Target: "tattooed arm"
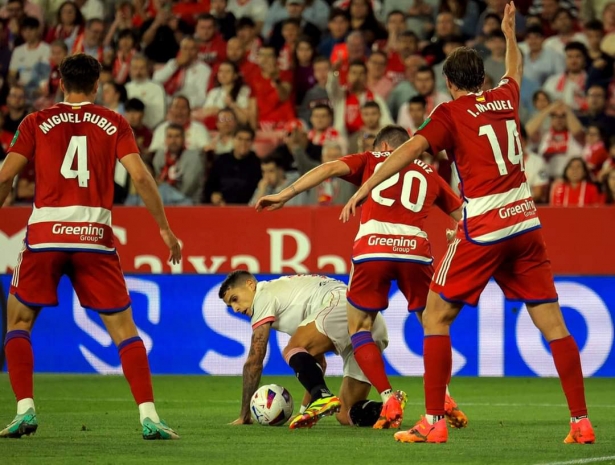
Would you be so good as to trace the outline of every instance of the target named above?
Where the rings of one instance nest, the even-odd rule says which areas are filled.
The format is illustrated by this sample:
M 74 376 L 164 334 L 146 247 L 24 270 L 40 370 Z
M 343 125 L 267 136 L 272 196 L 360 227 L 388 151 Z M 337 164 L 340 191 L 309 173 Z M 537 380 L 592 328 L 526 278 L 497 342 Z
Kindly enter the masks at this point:
M 257 389 L 259 385 L 263 367 L 263 362 L 266 354 L 269 335 L 272 323 L 269 322 L 257 327 L 253 332 L 249 354 L 243 369 L 243 380 L 242 403 L 241 410 L 239 418 L 232 423 L 236 425 L 241 424 L 252 424 L 250 409 L 250 401 L 254 393 Z

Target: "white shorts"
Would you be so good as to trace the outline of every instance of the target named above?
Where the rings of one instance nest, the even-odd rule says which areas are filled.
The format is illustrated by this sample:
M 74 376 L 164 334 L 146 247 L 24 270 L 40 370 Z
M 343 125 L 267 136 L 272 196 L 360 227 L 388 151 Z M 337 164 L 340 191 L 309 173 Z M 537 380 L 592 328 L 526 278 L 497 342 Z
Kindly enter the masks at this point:
M 369 382 L 358 365 L 354 357 L 352 345 L 348 331 L 346 288 L 342 287 L 328 293 L 322 304 L 322 310 L 311 315 L 301 322 L 300 326 L 306 326 L 314 321 L 318 331 L 328 337 L 332 342 L 335 348 L 335 353 L 341 356 L 343 360 L 343 375 L 364 382 Z M 382 315 L 377 314 L 372 330 L 372 337 L 382 352 L 388 345 L 388 334 L 386 324 Z

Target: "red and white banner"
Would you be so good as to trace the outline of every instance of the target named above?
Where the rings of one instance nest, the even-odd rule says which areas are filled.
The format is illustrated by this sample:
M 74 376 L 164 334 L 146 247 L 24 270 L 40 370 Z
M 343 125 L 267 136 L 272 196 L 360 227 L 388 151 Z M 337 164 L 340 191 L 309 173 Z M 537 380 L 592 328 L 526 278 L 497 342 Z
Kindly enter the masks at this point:
M 257 212 L 247 207 L 178 207 L 166 209 L 173 230 L 182 241 L 184 259 L 180 265 L 171 265 L 167 262 L 168 254 L 154 221 L 145 208 L 121 207 L 114 209 L 112 219 L 117 247 L 125 272 L 150 273 L 224 273 L 237 269 L 247 269 L 256 273 L 296 273 L 313 272 L 345 274 L 349 272 L 349 259 L 358 225 L 358 218 L 345 225 L 338 220 L 341 207 L 290 207 L 274 212 Z M 545 208 L 538 209 L 554 273 L 559 274 L 615 275 L 615 207 L 563 208 Z M 30 208 L 14 207 L 0 210 L 0 273 L 10 272 L 15 264 L 26 229 L 27 220 L 31 212 Z M 438 210 L 430 216 L 425 229 L 432 244 L 432 251 L 437 262 L 446 250 L 445 229 L 452 226 L 452 221 Z

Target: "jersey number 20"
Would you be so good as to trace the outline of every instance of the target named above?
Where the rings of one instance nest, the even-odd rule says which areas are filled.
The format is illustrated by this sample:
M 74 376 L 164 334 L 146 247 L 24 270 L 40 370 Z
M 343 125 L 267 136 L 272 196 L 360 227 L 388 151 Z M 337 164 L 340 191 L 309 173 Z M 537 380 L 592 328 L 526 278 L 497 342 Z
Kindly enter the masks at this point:
M 523 152 L 521 143 L 517 129 L 517 125 L 515 120 L 505 120 L 508 140 L 507 147 L 507 156 L 510 162 L 514 165 L 519 163 L 521 171 L 524 171 L 523 158 Z M 506 165 L 502 152 L 502 148 L 492 125 L 484 125 L 479 128 L 479 136 L 486 135 L 490 143 L 499 172 L 501 176 L 507 175 L 508 171 Z
M 77 179 L 79 187 L 87 188 L 89 183 L 90 173 L 88 170 L 87 149 L 87 141 L 86 136 L 72 136 L 67 150 L 65 154 L 61 168 L 61 173 L 64 178 L 69 179 Z M 75 155 L 77 159 L 76 169 L 73 169 L 75 159 Z
M 414 212 L 419 212 L 423 207 L 427 191 L 427 180 L 421 172 L 417 171 L 407 171 L 404 175 L 402 180 L 403 184 L 400 199 L 401 203 L 405 208 Z M 392 206 L 396 199 L 383 197 L 382 192 L 398 183 L 400 179 L 400 173 L 397 173 L 381 183 L 373 189 L 371 195 L 374 201 L 382 205 Z M 419 187 L 417 197 L 414 203 L 410 198 L 413 182 L 415 181 L 419 182 Z M 382 163 L 375 166 L 374 173 L 381 167 Z

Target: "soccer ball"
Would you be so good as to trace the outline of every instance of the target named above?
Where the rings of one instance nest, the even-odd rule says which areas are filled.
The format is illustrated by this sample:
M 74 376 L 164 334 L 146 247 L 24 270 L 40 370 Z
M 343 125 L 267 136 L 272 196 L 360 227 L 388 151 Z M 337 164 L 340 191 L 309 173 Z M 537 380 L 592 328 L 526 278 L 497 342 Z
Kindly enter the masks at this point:
M 262 425 L 267 426 L 281 426 L 290 418 L 293 412 L 293 400 L 291 395 L 288 390 L 283 387 L 273 384 L 261 386 L 254 394 L 250 403 L 250 407 L 252 419 Z

